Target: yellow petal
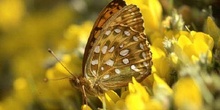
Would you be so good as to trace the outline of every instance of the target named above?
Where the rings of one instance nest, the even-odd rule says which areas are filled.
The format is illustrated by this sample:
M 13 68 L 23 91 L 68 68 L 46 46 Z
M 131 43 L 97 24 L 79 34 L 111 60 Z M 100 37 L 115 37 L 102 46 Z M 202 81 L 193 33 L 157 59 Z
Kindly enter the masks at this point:
M 120 110 L 125 110 L 126 109 L 125 100 L 120 100 L 116 102 L 116 108 Z
M 135 80 L 134 76 L 132 79 L 132 82 L 134 83 L 129 83 L 129 90 L 130 94 L 126 97 L 125 101 L 126 105 L 129 110 L 143 110 L 147 107 L 144 105 L 146 105 L 145 103 L 149 101 L 149 95 L 143 86 Z
M 104 94 L 109 97 L 110 97 L 113 102 L 117 102 L 120 98 L 117 93 L 112 90 L 108 91 Z
M 135 94 L 130 94 L 126 97 L 125 102 L 128 109 L 129 110 L 144 110 L 146 106 L 145 107 L 145 103 L 141 100 L 142 98 L 140 94 L 134 93 Z
M 174 101 L 175 105 L 177 108 L 178 109 L 196 110 L 200 110 L 202 106 L 202 96 L 199 88 L 193 79 L 189 77 L 187 77 L 179 79 L 177 83 L 175 85 L 173 89 L 174 89 Z
M 175 65 L 178 63 L 178 56 L 173 52 L 171 54 L 170 52 L 170 56 L 172 61 Z
M 137 5 L 140 9 L 144 18 L 145 24 L 144 23 L 145 27 L 145 31 L 146 33 L 150 33 L 152 32 L 160 29 L 160 25 L 162 12 L 162 8 L 158 0 L 125 0 L 127 4 L 133 4 Z
M 110 109 L 114 109 L 115 105 L 115 104 L 119 99 L 120 101 L 120 97 L 116 94 L 118 93 L 116 93 L 112 90 L 109 91 L 108 90 L 105 94 L 104 92 L 104 95 L 98 97 L 102 102 L 104 106 L 104 108 Z
M 136 91 L 134 86 L 131 82 L 130 84 L 129 82 L 128 87 L 130 93 L 135 93 L 135 91 Z
M 155 72 L 161 77 L 167 80 L 169 80 L 169 76 L 171 75 L 168 74 L 171 69 L 169 63 L 170 65 L 170 63 L 164 51 L 159 48 L 155 47 L 156 46 L 151 46 L 151 52 L 153 53 L 152 56 L 153 66 L 152 71 Z
M 209 45 L 209 49 L 212 49 L 214 44 L 213 38 L 211 37 L 207 34 L 200 32 L 196 32 L 198 33 L 194 34 L 193 38 L 193 42 L 205 42 L 203 43 L 207 44 L 208 47 Z
M 150 39 L 152 44 L 151 47 L 155 47 L 160 49 L 163 50 L 164 50 L 164 38 L 158 36 L 158 34 L 156 34 L 156 31 L 154 34 L 150 35 Z
M 132 77 L 132 81 L 135 89 L 137 90 L 135 91 L 141 94 L 144 101 L 147 101 L 149 99 L 149 95 L 143 86 L 139 83 L 138 83 L 134 77 Z
M 146 104 L 146 109 L 149 110 L 165 110 L 165 109 L 162 104 L 159 100 L 152 99 L 147 103 Z
M 162 92 L 168 94 L 166 95 L 170 95 L 174 92 L 172 90 L 165 81 L 160 78 L 157 74 L 153 74 L 154 78 L 153 90 L 155 94 L 157 92 Z
M 105 94 L 104 101 L 101 102 L 106 106 L 102 107 L 105 109 L 105 108 L 112 109 L 115 105 L 115 103 L 114 102 L 108 94 Z
M 184 55 L 185 54 L 190 58 L 193 56 L 197 56 L 198 58 L 198 55 L 196 53 L 196 49 L 194 45 L 192 44 L 185 46 L 183 48 Z
M 182 49 L 186 46 L 192 44 L 191 40 L 186 36 L 184 35 L 180 35 L 179 39 L 178 40 L 178 44 Z
M 82 105 L 81 109 L 84 110 L 92 110 L 89 106 L 84 104 L 85 105 Z
M 164 52 L 164 51 L 157 47 L 153 46 L 151 46 L 151 51 L 153 54 L 152 55 L 152 59 L 157 59 L 163 57 L 165 57 L 166 56 Z

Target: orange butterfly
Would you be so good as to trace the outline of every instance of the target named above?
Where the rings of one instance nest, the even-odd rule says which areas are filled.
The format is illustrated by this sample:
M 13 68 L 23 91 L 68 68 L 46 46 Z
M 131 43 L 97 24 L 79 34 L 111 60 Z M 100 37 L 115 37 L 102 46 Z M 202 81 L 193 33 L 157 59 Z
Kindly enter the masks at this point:
M 128 5 L 122 0 L 113 0 L 102 10 L 94 25 L 89 38 L 86 46 L 85 51 L 83 62 L 83 75 L 79 77 L 73 76 L 70 80 L 71 85 L 75 87 L 80 89 L 84 95 L 84 99 L 87 93 L 94 96 L 100 95 L 109 90 L 114 90 L 123 87 L 127 86 L 129 82 L 131 82 L 132 77 L 135 77 L 137 81 L 141 81 L 147 77 L 151 72 L 152 61 L 151 60 L 152 58 L 150 50 L 150 47 L 145 34 L 144 35 L 144 31 L 142 15 L 139 8 L 135 5 Z

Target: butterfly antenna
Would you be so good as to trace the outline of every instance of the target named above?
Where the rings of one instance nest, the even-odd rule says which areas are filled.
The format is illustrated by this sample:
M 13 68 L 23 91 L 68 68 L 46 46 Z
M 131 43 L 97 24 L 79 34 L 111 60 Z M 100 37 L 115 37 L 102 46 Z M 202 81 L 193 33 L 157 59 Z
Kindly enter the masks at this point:
M 52 78 L 48 79 L 50 78 L 44 78 L 44 80 L 42 81 L 47 82 L 50 80 L 55 80 L 53 81 L 60 80 L 61 80 L 69 78 L 70 77 L 64 77 L 60 78 L 56 78 L 50 79 Z
M 51 49 L 48 49 L 48 52 L 53 55 L 58 62 L 64 67 L 64 69 L 74 77 L 76 77 L 65 65 L 61 62 Z

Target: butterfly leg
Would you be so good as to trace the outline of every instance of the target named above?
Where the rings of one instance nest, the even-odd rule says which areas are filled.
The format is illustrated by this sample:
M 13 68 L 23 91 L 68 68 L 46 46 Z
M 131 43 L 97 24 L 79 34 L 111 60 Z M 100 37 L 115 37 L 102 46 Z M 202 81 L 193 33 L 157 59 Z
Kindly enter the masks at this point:
M 82 93 L 83 97 L 82 95 L 83 99 L 83 104 L 84 104 L 88 105 L 87 98 L 85 90 L 85 86 L 83 84 L 82 86 Z

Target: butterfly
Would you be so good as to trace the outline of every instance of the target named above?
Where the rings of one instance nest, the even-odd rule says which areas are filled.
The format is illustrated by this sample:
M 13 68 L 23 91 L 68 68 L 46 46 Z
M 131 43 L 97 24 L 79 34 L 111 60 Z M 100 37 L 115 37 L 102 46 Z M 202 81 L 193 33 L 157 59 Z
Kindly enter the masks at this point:
M 69 79 L 71 85 L 81 90 L 85 99 L 87 94 L 97 96 L 101 95 L 109 90 L 113 90 L 121 88 L 127 86 L 129 82 L 131 82 L 132 77 L 135 77 L 137 81 L 141 82 L 144 79 L 151 74 L 152 58 L 152 54 L 150 51 L 150 45 L 144 32 L 144 28 L 143 26 L 144 22 L 139 8 L 135 5 L 126 5 L 125 1 L 121 0 L 113 0 L 102 10 L 97 19 L 90 34 L 85 50 L 83 61 L 82 69 L 83 75 L 78 77 L 74 76 Z

